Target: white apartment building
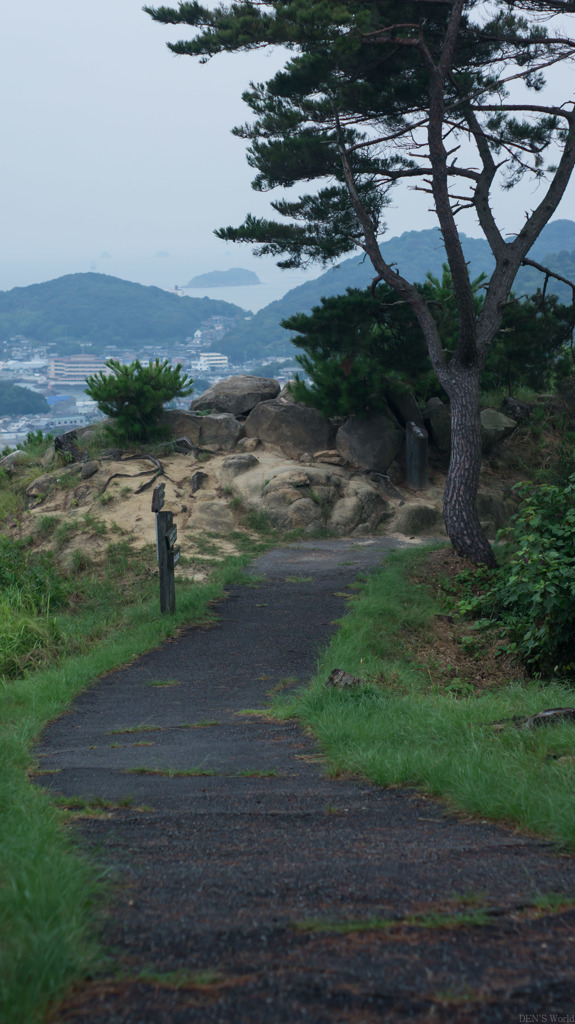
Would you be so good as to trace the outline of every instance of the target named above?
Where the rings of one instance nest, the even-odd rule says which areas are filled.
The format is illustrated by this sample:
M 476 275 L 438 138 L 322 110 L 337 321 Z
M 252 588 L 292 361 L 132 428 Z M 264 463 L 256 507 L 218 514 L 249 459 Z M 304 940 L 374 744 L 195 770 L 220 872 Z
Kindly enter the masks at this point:
M 217 372 L 221 370 L 227 370 L 229 361 L 227 356 L 219 353 L 210 352 L 200 354 L 198 359 L 191 362 L 191 366 L 192 370 L 196 370 L 202 372 Z

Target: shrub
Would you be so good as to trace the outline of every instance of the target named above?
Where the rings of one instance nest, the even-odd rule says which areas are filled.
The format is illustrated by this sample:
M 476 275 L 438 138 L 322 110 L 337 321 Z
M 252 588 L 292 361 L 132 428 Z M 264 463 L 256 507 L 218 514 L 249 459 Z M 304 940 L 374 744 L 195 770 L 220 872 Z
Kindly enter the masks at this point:
M 181 363 L 174 367 L 166 359 L 162 362 L 158 359 L 144 367 L 138 359 L 126 366 L 111 358 L 106 364 L 110 373 L 106 374 L 102 371 L 87 378 L 86 393 L 97 402 L 101 411 L 115 419 L 117 424 L 110 430 L 118 439 L 145 442 L 153 440 L 159 436 L 159 427 L 164 404 L 175 398 L 189 395 L 193 389 L 193 380 L 182 373 Z
M 519 652 L 527 664 L 544 673 L 555 672 L 570 676 L 575 674 L 575 472 L 564 486 L 520 484 L 515 487 L 521 497 L 521 503 L 509 526 L 498 535 L 508 542 L 509 550 L 504 565 L 489 577 L 488 588 L 479 595 L 460 602 L 460 611 L 489 615 L 498 619 L 510 641 L 509 648 Z

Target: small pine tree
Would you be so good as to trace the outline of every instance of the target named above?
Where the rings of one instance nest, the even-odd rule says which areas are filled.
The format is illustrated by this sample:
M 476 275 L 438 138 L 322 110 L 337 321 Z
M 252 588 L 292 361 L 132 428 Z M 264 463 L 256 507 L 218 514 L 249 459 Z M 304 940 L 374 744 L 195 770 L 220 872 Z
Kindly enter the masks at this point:
M 113 417 L 116 422 L 111 432 L 119 439 L 144 442 L 150 441 L 158 436 L 164 404 L 177 397 L 183 397 L 193 392 L 193 379 L 182 373 L 182 365 L 171 366 L 167 359 L 162 362 L 158 359 L 144 367 L 138 359 L 127 365 L 123 364 L 112 358 L 105 363 L 111 373 L 100 372 L 87 378 L 86 393 L 97 402 L 99 409 L 106 415 Z

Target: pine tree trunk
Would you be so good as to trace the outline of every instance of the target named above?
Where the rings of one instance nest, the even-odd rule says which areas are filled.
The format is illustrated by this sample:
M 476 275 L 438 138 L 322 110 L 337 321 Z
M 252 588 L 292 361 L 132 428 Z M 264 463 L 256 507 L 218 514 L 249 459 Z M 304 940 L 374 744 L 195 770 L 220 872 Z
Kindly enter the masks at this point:
M 457 553 L 475 563 L 495 567 L 497 563 L 490 545 L 480 525 L 476 502 L 481 460 L 481 441 L 479 388 L 480 372 L 467 367 L 458 369 L 451 364 L 448 371 L 449 380 L 444 382 L 451 404 L 451 455 L 444 496 L 444 514 L 447 533 Z

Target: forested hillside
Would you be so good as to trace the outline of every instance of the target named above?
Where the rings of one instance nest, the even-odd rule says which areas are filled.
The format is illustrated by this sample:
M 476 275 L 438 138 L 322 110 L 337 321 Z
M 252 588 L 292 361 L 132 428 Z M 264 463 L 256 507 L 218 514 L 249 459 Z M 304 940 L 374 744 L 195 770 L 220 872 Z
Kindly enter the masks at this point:
M 40 414 L 49 412 L 49 406 L 44 396 L 28 388 L 5 381 L 0 381 L 0 416 L 15 415 Z
M 262 357 L 268 354 L 291 354 L 291 334 L 279 326 L 280 321 L 298 312 L 306 312 L 319 303 L 321 298 L 344 293 L 347 287 L 366 288 L 374 278 L 372 265 L 361 256 L 343 261 L 315 279 L 289 291 L 283 298 L 268 305 L 248 321 L 239 321 L 218 346 L 233 360 L 241 361 L 248 357 Z M 386 260 L 397 265 L 399 271 L 408 279 L 415 282 L 423 282 L 428 272 L 440 278 L 446 257 L 439 229 L 407 232 L 382 244 L 381 249 Z M 534 260 L 548 266 L 569 279 L 575 279 L 575 221 L 557 219 L 546 227 L 529 254 Z M 484 272 L 489 277 L 492 271 L 493 260 L 486 240 L 461 235 L 472 279 Z M 516 293 L 532 294 L 543 284 L 543 276 L 532 268 L 522 268 L 516 282 Z M 570 288 L 551 280 L 547 289 L 558 294 L 563 302 L 571 302 Z
M 181 297 L 156 287 L 148 287 L 99 273 L 81 273 L 65 276 L 47 282 L 0 293 L 0 340 L 19 334 L 39 343 L 56 342 L 61 351 L 77 351 L 80 343 L 89 343 L 93 354 L 101 353 L 106 346 L 116 344 L 125 346 L 181 340 L 195 332 L 202 322 L 215 315 L 230 317 L 244 317 L 245 313 L 240 307 L 223 301 L 201 298 Z
M 232 317 L 237 321 L 216 347 L 236 362 L 278 354 L 292 354 L 291 334 L 280 326 L 281 320 L 318 305 L 321 298 L 344 293 L 347 287 L 366 288 L 374 277 L 371 264 L 362 258 L 354 257 L 296 288 L 246 320 L 246 312 L 234 304 L 207 298 L 180 297 L 156 287 L 144 286 L 99 273 L 86 273 L 69 275 L 47 282 L 0 293 L 0 341 L 21 333 L 39 344 L 55 342 L 61 352 L 75 352 L 88 343 L 93 354 L 101 354 L 107 345 L 138 346 L 180 341 L 194 333 L 211 316 Z M 410 280 L 422 282 L 428 272 L 440 277 L 445 256 L 439 229 L 407 232 L 382 244 L 382 253 Z M 575 278 L 575 221 L 559 220 L 548 225 L 530 253 L 534 259 L 570 279 Z M 472 277 L 491 273 L 493 259 L 485 240 L 462 235 Z M 542 284 L 543 276 L 531 268 L 522 268 L 517 280 L 516 292 L 531 294 Z M 549 290 L 557 293 L 564 302 L 571 302 L 571 291 L 567 286 L 550 281 Z

